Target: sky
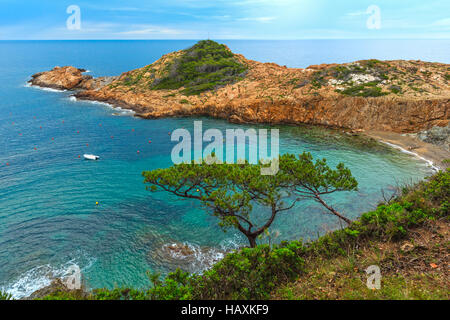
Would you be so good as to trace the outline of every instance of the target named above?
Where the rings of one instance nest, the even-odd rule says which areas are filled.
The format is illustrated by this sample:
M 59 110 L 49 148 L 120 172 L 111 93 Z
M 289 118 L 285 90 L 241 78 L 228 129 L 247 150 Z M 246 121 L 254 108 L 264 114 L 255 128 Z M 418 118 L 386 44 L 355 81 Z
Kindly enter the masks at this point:
M 274 40 L 307 39 L 450 39 L 450 0 L 445 0 L 260 0 L 130 0 L 125 1 L 109 0 L 85 1 L 69 0 L 0 0 L 0 40 L 59 40 L 82 39 L 266 39 Z

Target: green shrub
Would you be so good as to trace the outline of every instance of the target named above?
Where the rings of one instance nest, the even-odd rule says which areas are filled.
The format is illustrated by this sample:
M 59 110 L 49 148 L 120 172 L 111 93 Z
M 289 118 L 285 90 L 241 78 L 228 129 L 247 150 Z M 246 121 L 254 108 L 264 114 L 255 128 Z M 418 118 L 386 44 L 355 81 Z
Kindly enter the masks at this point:
M 171 273 L 162 281 L 159 280 L 159 274 L 153 275 L 152 278 L 153 288 L 149 290 L 149 294 L 151 299 L 156 300 L 188 300 L 192 299 L 192 287 L 190 284 L 196 277 L 196 275 L 190 275 L 189 273 L 181 271 L 179 268 L 176 272 Z
M 392 93 L 397 94 L 401 94 L 402 92 L 402 88 L 399 86 L 393 85 L 389 87 L 389 89 Z
M 285 282 L 294 280 L 303 269 L 304 261 L 300 254 L 305 250 L 301 242 L 294 241 L 276 246 L 272 249 L 267 245 L 261 245 L 255 248 L 245 248 L 238 252 L 228 254 L 222 261 L 218 262 L 215 266 L 193 281 L 193 297 L 199 299 L 264 299 L 269 297 L 271 291 L 278 285 Z
M 165 70 L 165 76 L 155 79 L 151 86 L 153 90 L 168 89 L 178 89 L 184 87 L 181 92 L 186 95 L 196 95 L 209 90 L 242 80 L 247 71 L 247 66 L 239 62 L 232 53 L 226 46 L 210 40 L 205 40 L 199 42 L 192 47 L 184 51 L 182 55 L 174 60 Z
M 370 82 L 368 83 L 362 84 L 350 87 L 343 90 L 338 90 L 339 93 L 350 96 L 371 97 L 376 97 L 383 96 L 389 94 L 386 92 L 382 92 L 381 88 L 376 86 L 377 82 Z

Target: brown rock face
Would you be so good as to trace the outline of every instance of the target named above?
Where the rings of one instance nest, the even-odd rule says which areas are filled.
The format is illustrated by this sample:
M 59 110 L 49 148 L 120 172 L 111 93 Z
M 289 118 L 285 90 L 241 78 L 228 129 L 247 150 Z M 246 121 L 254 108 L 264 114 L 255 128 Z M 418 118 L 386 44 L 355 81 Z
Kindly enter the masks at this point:
M 50 71 L 34 75 L 31 83 L 39 86 L 68 89 L 79 89 L 76 98 L 107 102 L 136 111 L 137 115 L 144 118 L 155 118 L 179 116 L 208 116 L 225 119 L 232 122 L 244 123 L 295 124 L 301 123 L 346 128 L 356 130 L 381 130 L 401 133 L 422 131 L 437 126 L 446 126 L 450 119 L 450 106 L 449 65 L 445 64 L 416 61 L 388 61 L 368 60 L 345 64 L 324 64 L 301 69 L 286 68 L 272 63 L 262 63 L 246 59 L 240 55 L 234 55 L 237 59 L 248 66 L 248 73 L 241 81 L 193 96 L 186 96 L 181 93 L 182 89 L 176 90 L 152 90 L 151 85 L 173 60 L 184 52 L 180 51 L 164 56 L 153 64 L 140 69 L 127 72 L 118 77 L 91 79 L 85 77 L 79 69 L 71 67 L 56 68 Z
M 28 297 L 23 300 L 28 300 L 41 299 L 49 295 L 61 293 L 67 293 L 78 299 L 83 299 L 88 298 L 89 294 L 84 288 L 78 289 L 73 290 L 68 288 L 64 282 L 60 279 L 54 279 L 49 286 L 40 289 L 34 292 Z
M 32 78 L 29 82 L 33 85 L 63 90 L 71 90 L 78 87 L 82 82 L 88 80 L 93 77 L 83 76 L 82 72 L 84 72 L 84 70 L 69 66 L 65 67 L 56 67 L 50 71 L 46 72 L 39 73 L 32 76 Z

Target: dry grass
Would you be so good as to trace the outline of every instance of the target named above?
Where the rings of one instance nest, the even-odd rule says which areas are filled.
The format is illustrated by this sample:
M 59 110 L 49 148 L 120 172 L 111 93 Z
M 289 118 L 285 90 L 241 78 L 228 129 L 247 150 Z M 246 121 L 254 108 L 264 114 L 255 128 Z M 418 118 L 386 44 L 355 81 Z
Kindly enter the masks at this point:
M 417 229 L 411 230 L 407 239 L 397 242 L 375 242 L 369 243 L 364 247 L 353 250 L 345 255 L 332 259 L 313 257 L 306 261 L 307 270 L 296 282 L 284 286 L 272 295 L 274 299 L 323 299 L 327 300 L 346 299 L 442 299 L 446 300 L 450 299 L 449 263 L 449 233 L 450 229 L 449 222 L 445 220 L 439 221 L 431 221 Z M 382 277 L 380 290 L 371 290 L 367 288 L 366 282 L 368 276 L 365 271 L 369 265 L 376 265 L 380 267 Z

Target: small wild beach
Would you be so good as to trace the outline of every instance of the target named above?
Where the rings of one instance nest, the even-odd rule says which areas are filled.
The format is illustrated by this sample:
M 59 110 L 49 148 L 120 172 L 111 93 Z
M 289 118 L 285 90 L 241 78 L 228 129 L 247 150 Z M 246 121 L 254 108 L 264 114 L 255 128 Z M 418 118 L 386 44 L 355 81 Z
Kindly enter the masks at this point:
M 69 266 L 76 265 L 81 269 L 86 289 L 123 287 L 146 288 L 150 283 L 145 271 L 160 272 L 164 277 L 178 268 L 200 275 L 234 250 L 247 246 L 246 238 L 233 230 L 223 233 L 212 216 L 196 201 L 179 199 L 168 194 L 150 193 L 143 183 L 142 171 L 172 167 L 170 155 L 174 145 L 170 134 L 181 127 L 193 132 L 193 121 L 202 121 L 204 129 L 280 129 L 280 154 L 310 152 L 315 159 L 326 158 L 333 168 L 343 161 L 359 183 L 358 191 L 331 195 L 329 199 L 352 220 L 376 208 L 378 204 L 396 193 L 400 186 L 419 182 L 445 167 L 449 154 L 445 144 L 435 144 L 419 140 L 418 135 L 437 127 L 445 128 L 449 123 L 450 89 L 446 76 L 449 64 L 421 61 L 405 56 L 403 60 L 393 60 L 395 55 L 365 60 L 362 52 L 349 62 L 341 61 L 322 64 L 321 57 L 300 65 L 286 66 L 290 59 L 274 62 L 257 62 L 260 51 L 270 56 L 271 43 L 262 44 L 265 50 L 256 50 L 248 57 L 238 52 L 249 50 L 245 43 L 231 41 L 225 46 L 215 42 L 131 42 L 124 46 L 111 42 L 81 42 L 77 43 L 78 54 L 72 53 L 73 43 L 47 43 L 31 57 L 26 55 L 32 43 L 2 44 L 16 69 L 5 73 L 6 86 L 0 89 L 8 102 L 1 106 L 0 134 L 7 138 L 2 141 L 0 203 L 3 222 L 0 227 L 0 289 L 10 292 L 17 298 L 23 298 L 51 284 L 54 278 L 65 278 Z M 342 227 L 340 222 L 313 201 L 305 201 L 279 216 L 272 226 L 280 235 L 274 242 L 316 239 Z M 185 72 L 185 55 L 196 58 L 200 51 L 211 51 L 225 59 L 230 69 L 202 68 L 200 59 L 201 80 L 192 82 Z M 82 154 L 101 155 L 98 162 L 83 161 Z M 102 56 L 113 54 L 115 63 L 104 63 Z M 257 241 L 266 244 L 273 240 L 265 238 Z M 97 57 L 90 55 L 91 50 L 99 52 Z M 299 42 L 299 48 L 310 44 Z

